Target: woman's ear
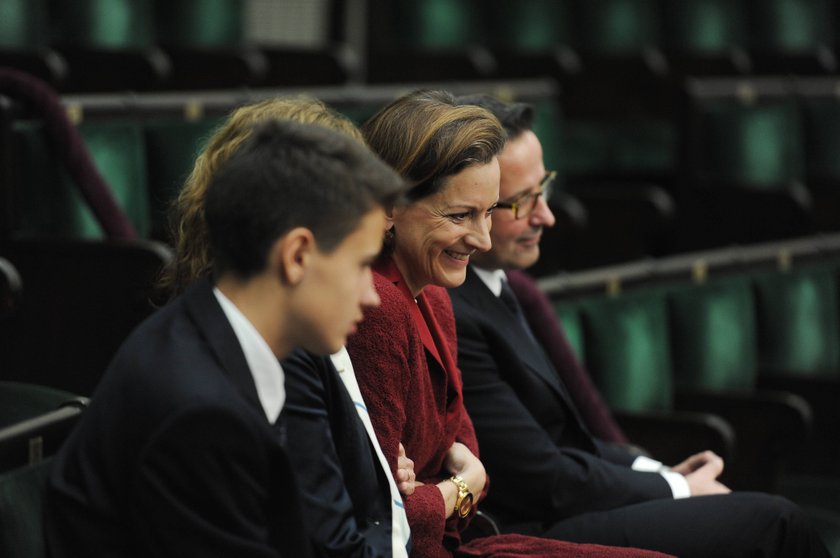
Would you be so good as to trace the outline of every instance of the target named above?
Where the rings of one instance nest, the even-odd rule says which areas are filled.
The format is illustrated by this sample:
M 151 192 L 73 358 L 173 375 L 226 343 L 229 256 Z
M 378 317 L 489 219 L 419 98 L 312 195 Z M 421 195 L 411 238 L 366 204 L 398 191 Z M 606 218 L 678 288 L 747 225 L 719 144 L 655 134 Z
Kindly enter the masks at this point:
M 272 272 L 280 279 L 281 283 L 292 286 L 298 285 L 304 276 L 314 253 L 317 248 L 313 232 L 303 226 L 293 229 L 277 240 L 272 248 L 269 263 Z

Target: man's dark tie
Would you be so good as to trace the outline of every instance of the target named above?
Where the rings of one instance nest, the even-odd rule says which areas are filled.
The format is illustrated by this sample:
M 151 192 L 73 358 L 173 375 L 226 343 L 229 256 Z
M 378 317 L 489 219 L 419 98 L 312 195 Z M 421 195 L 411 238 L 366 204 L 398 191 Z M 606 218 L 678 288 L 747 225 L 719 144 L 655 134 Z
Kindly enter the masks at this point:
M 502 288 L 499 297 L 502 302 L 508 307 L 511 312 L 515 315 L 520 326 L 527 334 L 531 340 L 536 346 L 540 347 L 526 319 L 519 303 L 507 280 L 502 279 Z

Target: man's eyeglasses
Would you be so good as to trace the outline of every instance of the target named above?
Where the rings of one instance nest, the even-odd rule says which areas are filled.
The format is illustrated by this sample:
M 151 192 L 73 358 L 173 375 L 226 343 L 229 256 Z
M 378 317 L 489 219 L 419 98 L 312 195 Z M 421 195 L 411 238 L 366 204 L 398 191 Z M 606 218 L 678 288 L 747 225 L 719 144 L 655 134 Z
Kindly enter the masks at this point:
M 498 202 L 496 208 L 512 209 L 516 220 L 528 217 L 536 207 L 540 196 L 544 196 L 547 201 L 550 198 L 557 173 L 557 171 L 550 171 L 545 176 L 539 185 L 539 191 L 527 193 L 523 194 L 513 201 L 509 202 Z

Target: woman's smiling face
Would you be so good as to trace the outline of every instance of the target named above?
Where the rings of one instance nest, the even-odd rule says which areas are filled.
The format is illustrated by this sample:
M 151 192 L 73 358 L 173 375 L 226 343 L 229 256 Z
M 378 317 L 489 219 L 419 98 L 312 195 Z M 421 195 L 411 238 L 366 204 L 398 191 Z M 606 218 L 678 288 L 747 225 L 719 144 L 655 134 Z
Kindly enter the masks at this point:
M 450 178 L 440 191 L 432 195 L 393 210 L 392 220 L 395 237 L 393 259 L 405 279 L 412 294 L 416 296 L 425 286 L 431 284 L 447 288 L 459 286 L 465 279 L 469 256 L 477 251 L 484 252 L 490 249 L 491 212 L 498 199 L 500 174 L 498 161 L 495 157 L 487 164 L 470 166 Z

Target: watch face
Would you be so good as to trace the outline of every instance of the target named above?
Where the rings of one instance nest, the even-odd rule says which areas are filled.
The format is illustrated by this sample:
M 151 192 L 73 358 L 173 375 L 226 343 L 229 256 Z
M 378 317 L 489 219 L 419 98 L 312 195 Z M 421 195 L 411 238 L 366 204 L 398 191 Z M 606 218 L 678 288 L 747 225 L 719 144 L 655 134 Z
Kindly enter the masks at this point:
M 467 493 L 463 498 L 459 506 L 459 514 L 462 518 L 468 516 L 472 508 L 473 501 L 473 497 L 471 493 Z

